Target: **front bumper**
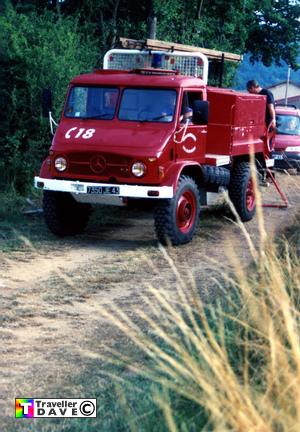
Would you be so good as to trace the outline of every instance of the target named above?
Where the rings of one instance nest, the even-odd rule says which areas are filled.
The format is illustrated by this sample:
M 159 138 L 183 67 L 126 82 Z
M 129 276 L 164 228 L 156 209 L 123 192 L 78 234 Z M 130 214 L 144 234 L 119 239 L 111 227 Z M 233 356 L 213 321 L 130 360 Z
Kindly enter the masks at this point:
M 275 165 L 274 163 L 275 168 L 286 169 L 296 168 L 299 172 L 300 170 L 300 153 L 284 152 L 274 152 L 273 155 L 272 155 L 275 161 Z
M 172 186 L 143 186 L 135 185 L 117 184 L 99 183 L 76 181 L 53 179 L 47 179 L 38 177 L 34 177 L 34 184 L 36 188 L 51 191 L 67 192 L 72 194 L 77 201 L 94 203 L 95 202 L 104 203 L 111 200 L 113 202 L 125 198 L 136 198 L 161 199 L 172 198 L 174 194 Z

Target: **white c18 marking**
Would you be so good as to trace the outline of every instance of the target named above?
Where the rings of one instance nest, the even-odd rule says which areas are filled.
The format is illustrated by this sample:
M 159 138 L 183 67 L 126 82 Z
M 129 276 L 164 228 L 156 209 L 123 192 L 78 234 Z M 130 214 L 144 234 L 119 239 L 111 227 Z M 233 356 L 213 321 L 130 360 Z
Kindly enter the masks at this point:
M 188 123 L 187 123 L 174 135 L 176 135 L 182 131 L 183 129 L 183 133 L 181 138 L 178 142 L 175 137 L 175 142 L 179 144 L 181 144 L 185 142 L 188 138 L 191 138 L 195 143 L 197 140 L 195 135 L 191 133 L 186 133 L 188 125 Z M 193 153 L 196 149 L 196 145 L 195 145 L 190 149 L 183 145 L 182 148 L 186 153 Z
M 183 135 L 183 137 L 182 142 L 186 141 L 186 139 L 190 138 L 195 142 L 196 142 L 196 138 L 194 134 L 190 133 L 189 133 L 185 135 Z M 194 146 L 190 149 L 189 149 L 184 145 L 182 146 L 183 150 L 187 153 L 191 153 L 195 151 L 196 150 L 196 146 Z
M 70 139 L 71 137 L 70 133 L 78 128 L 76 127 L 74 127 L 70 129 L 66 132 L 65 137 L 66 139 Z
M 95 129 L 90 129 L 80 128 L 76 135 L 73 138 L 78 138 L 82 137 L 84 139 L 89 139 L 94 135 L 95 131 Z M 73 127 L 68 130 L 65 135 L 65 138 L 68 139 L 72 138 L 72 137 L 71 134 L 74 130 L 74 132 L 78 129 L 77 127 Z

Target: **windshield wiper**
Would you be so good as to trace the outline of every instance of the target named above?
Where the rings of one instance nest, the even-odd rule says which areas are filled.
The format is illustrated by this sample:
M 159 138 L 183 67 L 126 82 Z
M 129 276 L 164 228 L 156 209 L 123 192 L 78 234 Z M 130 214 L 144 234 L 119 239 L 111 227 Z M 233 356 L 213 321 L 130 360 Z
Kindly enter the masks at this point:
M 139 119 L 137 120 L 142 123 L 147 122 L 160 121 L 158 120 L 162 119 L 166 117 L 170 117 L 167 115 L 162 115 L 160 116 L 155 117 L 151 118 Z
M 172 114 L 165 114 L 149 119 L 147 120 L 149 121 L 155 121 L 168 117 L 172 117 Z
M 91 116 L 82 117 L 83 120 L 88 119 L 103 119 L 107 118 L 108 119 L 112 119 L 113 117 L 113 115 L 109 113 L 101 113 L 103 114 L 99 114 Z

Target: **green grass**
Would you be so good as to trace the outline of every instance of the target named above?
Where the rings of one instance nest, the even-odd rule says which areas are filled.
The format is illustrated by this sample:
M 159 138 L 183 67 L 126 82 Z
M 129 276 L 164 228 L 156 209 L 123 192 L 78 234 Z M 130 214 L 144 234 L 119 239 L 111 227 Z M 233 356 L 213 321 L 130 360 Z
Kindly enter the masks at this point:
M 25 214 L 26 210 L 41 209 L 41 199 L 39 195 L 33 191 L 31 198 L 22 197 L 11 190 L 0 194 L 0 250 L 5 251 L 9 251 L 22 249 L 26 247 L 24 243 L 24 238 L 30 239 L 31 242 L 37 243 L 48 238 L 48 233 L 40 213 L 32 214 Z
M 59 247 L 67 241 L 76 243 L 77 240 L 85 240 L 88 235 L 96 233 L 101 233 L 102 228 L 107 229 L 116 226 L 120 228 L 124 223 L 117 209 L 108 207 L 96 207 L 92 213 L 88 230 L 80 236 L 61 238 L 55 236 L 46 227 L 41 210 L 42 208 L 42 196 L 40 192 L 33 190 L 29 197 L 20 196 L 13 189 L 0 194 L 0 251 L 7 252 L 28 249 L 27 239 L 37 250 L 40 247 L 46 248 Z M 40 210 L 35 213 L 26 213 L 27 210 Z M 121 209 L 123 215 L 128 216 L 126 209 Z
M 5 428 L 6 432 L 14 432 L 21 425 L 22 431 L 43 432 L 118 432 L 135 431 L 150 432 L 154 430 L 158 432 L 167 432 L 169 428 L 162 409 L 157 402 L 157 398 L 163 394 L 164 390 L 162 386 L 138 375 L 130 374 L 123 369 L 106 367 L 106 372 L 110 369 L 111 373 L 116 375 L 115 379 L 110 378 L 111 383 L 104 386 L 95 384 L 103 377 L 100 364 L 95 362 L 90 370 L 80 377 L 80 386 L 81 390 L 72 396 L 76 398 L 97 398 L 97 418 L 89 419 L 41 419 L 29 420 L 15 419 L 10 421 Z M 171 402 L 175 420 L 179 426 L 179 430 L 185 432 L 201 431 L 207 424 L 207 415 L 196 404 L 174 392 L 169 392 L 165 397 Z M 66 396 L 61 387 L 56 394 L 46 395 L 45 397 L 61 397 Z M 122 373 L 122 382 L 118 377 Z M 74 380 L 74 389 L 78 383 Z

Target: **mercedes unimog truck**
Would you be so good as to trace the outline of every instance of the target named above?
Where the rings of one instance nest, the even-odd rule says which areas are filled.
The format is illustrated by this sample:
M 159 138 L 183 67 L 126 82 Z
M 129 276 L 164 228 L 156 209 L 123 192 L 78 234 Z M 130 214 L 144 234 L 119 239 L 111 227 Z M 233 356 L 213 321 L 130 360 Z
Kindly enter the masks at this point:
M 265 124 L 266 101 L 264 96 L 253 95 L 231 90 L 207 86 L 208 58 L 202 53 L 115 49 L 105 54 L 103 70 L 77 76 L 72 79 L 68 88 L 64 108 L 47 157 L 42 164 L 39 176 L 35 177 L 35 186 L 43 191 L 43 210 L 46 224 L 53 233 L 59 236 L 74 235 L 83 231 L 88 221 L 91 205 L 126 205 L 135 200 L 150 200 L 154 210 L 154 224 L 158 240 L 163 243 L 182 244 L 191 241 L 199 222 L 201 206 L 206 205 L 209 194 L 226 190 L 242 221 L 249 221 L 255 213 L 256 201 L 250 158 L 252 151 L 258 169 L 263 170 L 273 165 L 273 160 L 270 156 L 269 136 Z M 185 122 L 184 115 L 187 111 L 191 113 L 189 120 Z

